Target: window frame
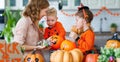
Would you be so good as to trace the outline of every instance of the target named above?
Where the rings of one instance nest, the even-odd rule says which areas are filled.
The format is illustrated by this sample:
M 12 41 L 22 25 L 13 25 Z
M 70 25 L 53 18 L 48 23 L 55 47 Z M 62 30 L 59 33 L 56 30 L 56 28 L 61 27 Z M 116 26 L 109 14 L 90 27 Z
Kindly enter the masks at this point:
M 13 6 L 10 6 L 10 1 L 11 0 L 7 1 L 8 5 L 8 8 L 9 6 L 11 10 L 19 10 L 17 9 L 22 10 L 26 7 L 24 6 L 23 5 L 23 0 L 14 0 L 16 1 L 15 4 L 17 5 Z M 28 1 L 29 1 L 30 0 L 28 0 Z
M 67 6 L 63 6 L 63 9 L 66 10 L 72 10 L 77 9 L 78 6 L 75 6 L 75 0 L 68 0 L 68 5 Z M 80 1 L 81 1 L 82 0 L 80 0 Z

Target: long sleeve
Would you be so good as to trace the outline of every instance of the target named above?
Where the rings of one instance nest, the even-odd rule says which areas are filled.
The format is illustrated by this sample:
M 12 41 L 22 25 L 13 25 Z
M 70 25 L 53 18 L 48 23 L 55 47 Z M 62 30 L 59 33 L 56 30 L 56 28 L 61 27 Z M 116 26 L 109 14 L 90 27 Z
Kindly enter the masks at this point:
M 91 30 L 87 30 L 87 32 L 83 33 L 78 41 L 78 48 L 83 52 L 87 51 L 92 49 L 94 45 L 94 37 L 95 37 L 93 32 Z
M 28 23 L 28 20 L 27 22 L 25 18 L 21 18 L 18 22 L 15 29 L 14 34 L 14 41 L 19 43 L 22 44 L 26 41 L 26 36 L 28 28 L 29 21 Z
M 65 40 L 65 37 L 66 33 L 64 28 L 61 23 L 58 23 L 57 26 L 59 28 L 57 28 L 59 31 L 59 36 L 63 37 Z

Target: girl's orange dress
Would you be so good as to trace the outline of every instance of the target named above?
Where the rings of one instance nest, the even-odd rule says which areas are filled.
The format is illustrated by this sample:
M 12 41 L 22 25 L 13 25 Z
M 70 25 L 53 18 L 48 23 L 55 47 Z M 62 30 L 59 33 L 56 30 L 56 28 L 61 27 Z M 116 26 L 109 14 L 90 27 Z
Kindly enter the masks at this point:
M 87 30 L 83 33 L 81 35 L 79 40 L 78 41 L 78 47 L 83 53 L 87 51 L 92 50 L 94 47 L 94 40 L 95 36 L 93 31 L 89 29 Z

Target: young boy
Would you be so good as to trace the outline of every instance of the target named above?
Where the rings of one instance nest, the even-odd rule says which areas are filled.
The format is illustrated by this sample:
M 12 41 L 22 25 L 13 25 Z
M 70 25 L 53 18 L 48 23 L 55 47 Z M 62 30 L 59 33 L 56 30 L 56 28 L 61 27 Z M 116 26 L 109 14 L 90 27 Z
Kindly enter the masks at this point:
M 78 40 L 78 48 L 84 53 L 85 53 L 92 50 L 94 46 L 94 40 L 95 36 L 93 31 L 90 26 L 91 22 L 93 18 L 93 14 L 92 13 L 87 6 L 83 6 L 82 4 L 82 7 L 79 7 L 77 13 L 75 14 L 76 18 L 76 28 L 84 31 L 83 32 L 82 34 L 81 34 L 79 39 Z
M 44 39 L 46 39 L 53 35 L 57 35 L 63 38 L 64 39 L 65 39 L 65 35 L 66 33 L 64 28 L 61 23 L 57 21 L 58 17 L 57 16 L 57 10 L 54 8 L 49 8 L 47 12 L 47 23 L 48 27 L 46 28 L 45 29 L 44 35 Z

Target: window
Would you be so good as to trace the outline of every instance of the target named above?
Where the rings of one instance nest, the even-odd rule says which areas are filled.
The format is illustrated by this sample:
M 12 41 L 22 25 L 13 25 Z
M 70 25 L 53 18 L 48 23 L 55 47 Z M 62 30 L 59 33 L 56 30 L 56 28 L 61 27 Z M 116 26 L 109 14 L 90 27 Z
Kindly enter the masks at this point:
M 16 6 L 16 0 L 10 0 L 10 6 Z
M 79 0 L 74 0 L 75 2 L 75 6 L 79 6 L 81 1 Z
M 66 6 L 68 5 L 68 0 L 62 0 L 63 5 Z
M 27 6 L 26 5 L 28 2 L 28 0 L 23 0 L 23 6 Z

